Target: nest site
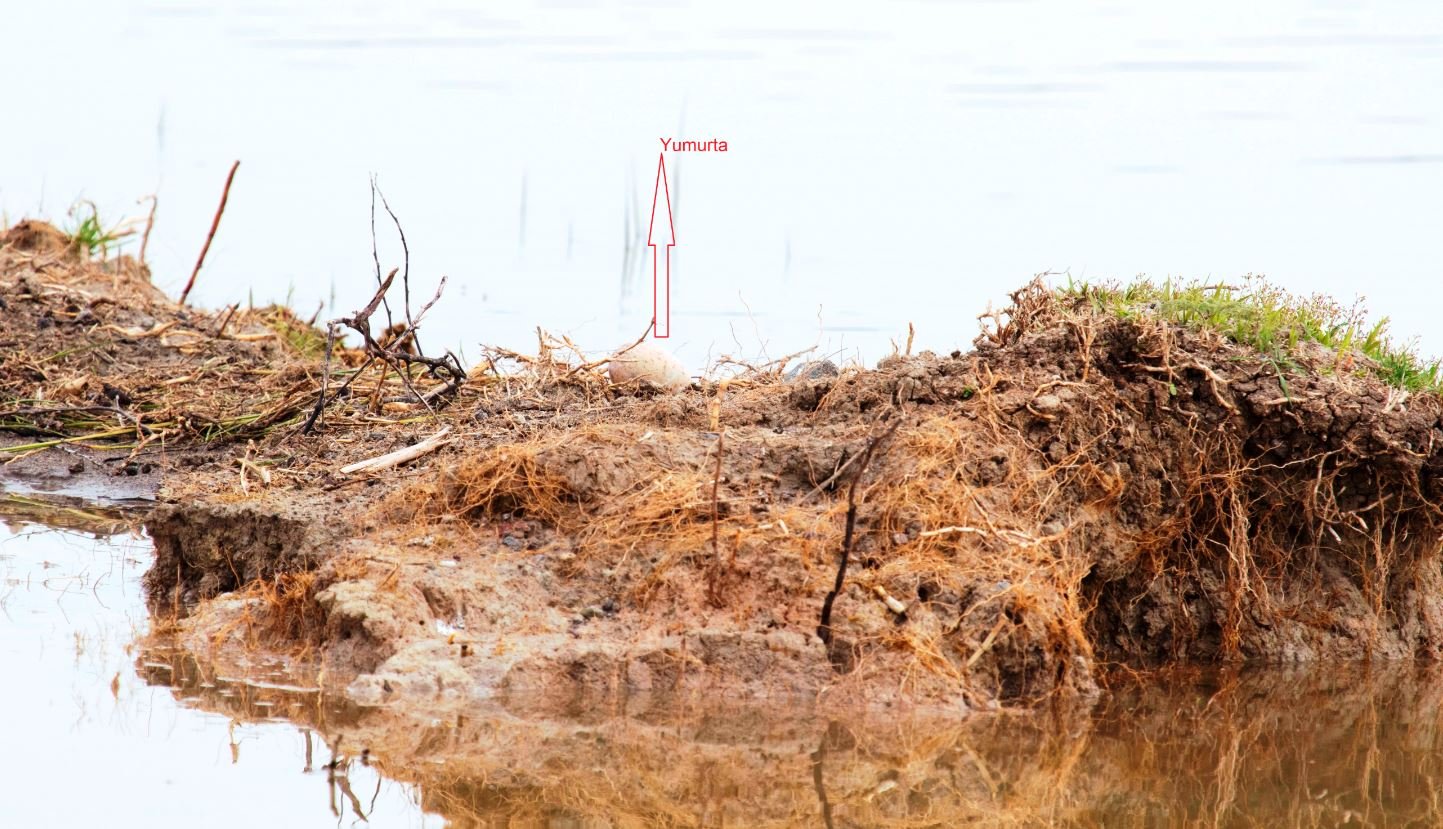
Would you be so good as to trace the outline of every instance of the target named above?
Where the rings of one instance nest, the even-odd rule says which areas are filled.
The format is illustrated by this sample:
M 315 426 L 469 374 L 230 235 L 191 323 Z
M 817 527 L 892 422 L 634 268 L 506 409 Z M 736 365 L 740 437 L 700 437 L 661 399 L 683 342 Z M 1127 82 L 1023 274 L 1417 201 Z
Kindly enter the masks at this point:
M 1436 370 L 1384 345 L 1378 330 L 1338 324 L 1332 310 L 1257 288 L 1023 286 L 964 354 L 894 354 L 875 367 L 785 376 L 776 364 L 673 392 L 608 382 L 604 360 L 588 360 L 569 341 L 539 333 L 535 355 L 495 349 L 467 373 L 451 357 L 424 357 L 414 343 L 426 307 L 382 326 L 379 308 L 403 307 L 394 271 L 365 310 L 324 327 L 282 308 L 186 309 L 151 287 L 145 266 L 128 257 L 89 257 L 58 230 L 27 221 L 0 236 L 0 416 L 6 477 L 36 480 L 155 478 L 160 502 L 147 518 L 158 559 L 146 582 L 164 626 L 212 659 L 245 664 L 259 652 L 299 655 L 363 703 L 501 694 L 547 704 L 642 692 L 720 692 L 740 697 L 816 697 L 838 704 L 907 704 L 982 709 L 1093 696 L 1105 666 L 1203 661 L 1434 658 L 1443 644 L 1439 506 L 1443 443 Z M 400 452 L 414 457 L 391 467 L 347 467 Z

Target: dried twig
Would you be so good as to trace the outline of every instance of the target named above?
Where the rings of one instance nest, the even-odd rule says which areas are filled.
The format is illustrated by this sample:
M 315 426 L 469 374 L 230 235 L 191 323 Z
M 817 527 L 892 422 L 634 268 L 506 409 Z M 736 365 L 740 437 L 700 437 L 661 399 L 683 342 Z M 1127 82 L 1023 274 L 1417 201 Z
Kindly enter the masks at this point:
M 891 612 L 900 617 L 906 615 L 908 608 L 906 604 L 893 596 L 881 585 L 874 585 L 872 589 L 874 595 L 884 603 Z
M 381 199 L 382 205 L 392 221 L 398 234 L 403 249 L 403 262 L 402 275 L 405 319 L 408 325 L 408 330 L 414 331 L 417 320 L 412 318 L 410 303 L 409 268 L 409 247 L 399 219 L 389 206 L 388 202 L 373 178 L 372 182 L 373 194 Z M 420 353 L 419 343 L 415 343 L 416 351 Z M 413 344 L 415 341 L 414 334 L 412 334 Z M 437 297 L 441 293 L 438 288 Z M 444 276 L 441 283 L 444 285 Z M 426 313 L 423 308 L 422 314 Z
M 155 217 L 158 205 L 158 198 L 155 194 L 145 197 L 151 201 L 151 204 L 145 228 L 142 235 L 141 243 L 138 254 L 138 260 L 141 265 L 145 264 L 149 238 L 154 225 Z
M 834 603 L 844 586 L 848 562 L 852 547 L 857 509 L 856 495 L 859 484 L 865 474 L 878 446 L 893 435 L 902 422 L 900 416 L 887 429 L 871 438 L 860 456 L 860 464 L 850 484 L 848 494 L 848 503 L 842 553 L 833 587 L 824 600 L 817 632 L 818 636 L 825 644 L 830 645 L 833 639 L 831 616 Z
M 229 323 L 239 307 L 239 303 L 234 303 L 226 311 L 214 334 L 214 338 L 222 338 Z
M 184 306 L 191 291 L 216 233 L 228 200 L 229 191 L 240 163 L 238 159 L 233 164 L 226 179 L 220 202 L 215 214 L 205 241 L 193 270 L 180 296 L 179 305 Z
M 570 377 L 582 372 L 594 369 L 624 355 L 642 344 L 650 334 L 655 323 L 655 316 L 648 323 L 646 328 L 637 340 L 624 348 L 600 360 L 585 362 L 572 368 L 566 376 Z
M 383 280 L 377 247 L 377 239 L 375 225 L 376 203 L 378 188 L 376 177 L 372 174 L 371 181 L 371 191 L 370 224 L 372 240 L 372 251 L 374 267 L 374 275 L 379 289 Z M 388 301 L 385 299 L 383 291 L 383 304 L 386 314 L 388 330 L 393 326 L 394 322 Z
M 447 279 L 443 276 L 434 295 L 396 336 L 383 345 L 373 336 L 370 317 L 385 303 L 386 295 L 401 269 L 394 268 L 380 283 L 375 294 L 365 307 L 351 316 L 338 318 L 328 323 L 326 353 L 320 392 L 312 412 L 300 429 L 301 434 L 308 434 L 319 422 L 326 405 L 339 397 L 355 378 L 374 362 L 381 362 L 385 370 L 395 370 L 411 395 L 403 401 L 420 403 L 434 416 L 433 402 L 455 391 L 466 381 L 466 375 L 457 358 L 448 351 L 441 359 L 421 355 L 413 334 L 426 314 L 441 297 Z M 349 328 L 361 336 L 368 363 L 334 394 L 329 393 L 330 364 L 340 326 Z M 414 387 L 410 369 L 413 364 L 423 365 L 432 377 L 445 380 L 444 385 L 424 394 Z M 372 397 L 379 403 L 380 383 Z
M 443 428 L 435 434 L 415 444 L 375 457 L 347 465 L 339 471 L 343 474 L 349 474 L 376 472 L 404 464 L 430 453 L 449 443 L 447 436 L 450 432 L 450 426 Z
M 716 461 L 712 492 L 712 541 L 713 557 L 708 575 L 708 596 L 713 606 L 720 607 L 724 604 L 721 594 L 721 579 L 722 563 L 719 545 L 719 489 L 723 466 L 724 437 L 726 433 L 718 431 L 717 436 Z

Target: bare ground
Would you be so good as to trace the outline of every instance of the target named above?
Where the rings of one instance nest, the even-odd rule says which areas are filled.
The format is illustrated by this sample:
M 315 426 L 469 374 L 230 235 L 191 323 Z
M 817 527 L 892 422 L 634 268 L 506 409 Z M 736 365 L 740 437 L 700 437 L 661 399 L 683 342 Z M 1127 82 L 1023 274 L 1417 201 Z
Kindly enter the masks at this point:
M 792 381 L 763 369 L 673 393 L 610 385 L 601 371 L 546 339 L 533 356 L 495 350 L 458 390 L 416 401 L 451 384 L 411 369 L 360 369 L 376 352 L 345 351 L 331 369 L 352 382 L 310 433 L 301 431 L 321 386 L 323 334 L 282 309 L 197 311 L 175 307 L 132 261 L 84 262 L 41 229 L 0 239 L 0 428 L 15 436 L 7 454 L 55 479 L 91 465 L 115 477 L 155 477 L 160 504 L 147 521 L 158 555 L 148 582 L 155 610 L 191 648 L 222 664 L 243 665 L 278 651 L 304 660 L 356 702 L 401 705 L 521 695 L 543 711 L 612 703 L 638 693 L 956 712 L 1092 700 L 1105 664 L 1437 658 L 1443 639 L 1439 559 L 1443 408 L 1434 394 L 1407 395 L 1341 368 L 1337 354 L 1303 348 L 1285 365 L 1214 335 L 1142 317 L 1124 320 L 1030 284 L 964 354 L 895 356 L 870 369 Z M 442 449 L 385 473 L 345 475 L 342 466 L 410 445 L 449 427 Z M 849 508 L 854 514 L 848 573 L 824 638 L 818 622 L 846 540 Z

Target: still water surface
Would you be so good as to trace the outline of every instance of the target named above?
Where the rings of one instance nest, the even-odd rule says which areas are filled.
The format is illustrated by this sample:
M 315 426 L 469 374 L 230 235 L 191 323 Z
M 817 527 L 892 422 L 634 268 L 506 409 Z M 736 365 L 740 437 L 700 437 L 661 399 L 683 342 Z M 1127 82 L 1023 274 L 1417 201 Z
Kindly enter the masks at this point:
M 616 710 L 532 711 L 524 700 L 454 705 L 418 715 L 360 707 L 317 693 L 261 664 L 245 677 L 218 675 L 204 658 L 151 642 L 139 578 L 151 560 L 147 540 L 117 522 L 50 510 L 45 520 L 72 529 L 36 526 L 7 507 L 0 539 L 0 732 L 1 826 L 305 827 L 372 826 L 546 827 L 553 829 L 617 827 L 828 826 L 836 827 L 1025 826 L 1425 826 L 1443 819 L 1443 671 L 1435 667 L 1330 665 L 1303 670 L 1189 671 L 1136 683 L 1121 677 L 1096 709 L 949 720 L 890 716 L 828 720 L 815 713 L 635 698 Z
M 173 661 L 137 650 L 137 641 L 150 627 L 139 579 L 152 561 L 148 540 L 126 531 L 122 520 L 109 527 L 84 519 L 85 530 L 51 529 L 6 518 L 0 502 L 0 677 L 4 677 L 0 703 L 0 779 L 6 781 L 0 803 L 0 827 L 148 826 L 153 827 L 269 827 L 353 825 L 356 811 L 323 766 L 333 758 L 324 736 L 300 730 L 272 713 L 275 703 L 250 707 L 250 716 L 239 720 L 224 709 L 203 711 L 172 689 Z M 379 826 L 442 826 L 444 821 L 421 810 L 414 786 L 384 780 L 372 769 L 356 763 L 344 778 Z M 218 699 L 249 701 L 254 692 L 245 683 L 210 678 L 206 691 Z M 311 708 L 323 705 L 311 694 Z
M 875 361 L 916 322 L 919 348 L 948 350 L 971 342 L 976 315 L 1036 272 L 1069 270 L 1074 277 L 1185 276 L 1228 280 L 1261 271 L 1294 290 L 1367 298 L 1428 353 L 1443 354 L 1438 238 L 1443 206 L 1443 4 L 1421 0 L 1218 0 L 1206 4 L 1005 0 L 719 4 L 646 0 L 425 0 L 413 3 L 72 0 L 13 5 L 0 28 L 0 76 L 7 80 L 0 132 L 0 209 L 61 217 L 75 198 L 92 198 L 108 216 L 144 213 L 136 198 L 157 192 L 161 203 L 150 253 L 158 283 L 176 292 L 191 270 L 231 160 L 244 162 L 196 296 L 207 305 L 290 298 L 306 314 L 324 300 L 346 314 L 365 301 L 371 276 L 368 177 L 374 172 L 405 224 L 421 294 L 447 273 L 450 293 L 433 314 L 429 340 L 476 356 L 478 342 L 528 347 L 538 324 L 596 350 L 634 340 L 650 317 L 649 277 L 626 251 L 641 242 L 661 137 L 728 140 L 729 151 L 672 159 L 678 238 L 672 343 L 694 370 L 723 353 L 750 359 L 809 347 Z M 399 248 L 382 227 L 382 262 L 399 264 Z

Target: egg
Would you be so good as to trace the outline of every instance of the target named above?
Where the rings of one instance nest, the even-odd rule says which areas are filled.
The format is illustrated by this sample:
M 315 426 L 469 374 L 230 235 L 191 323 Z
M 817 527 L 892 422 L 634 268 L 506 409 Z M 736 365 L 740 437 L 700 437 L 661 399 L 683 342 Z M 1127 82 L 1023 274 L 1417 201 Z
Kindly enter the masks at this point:
M 667 391 L 674 391 L 687 387 L 692 380 L 680 361 L 670 353 L 650 343 L 643 343 L 613 355 L 609 362 L 609 373 L 611 381 L 616 384 L 645 383 Z

